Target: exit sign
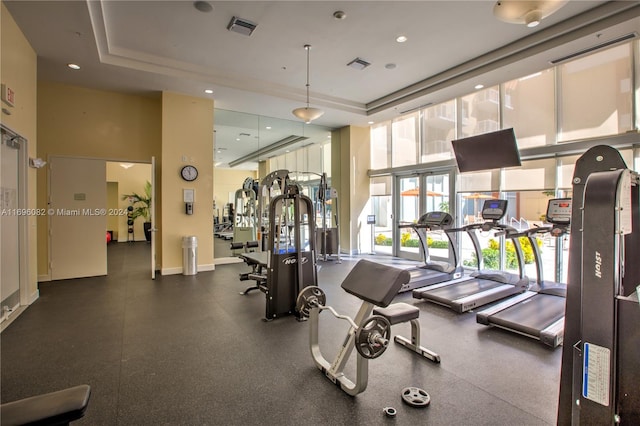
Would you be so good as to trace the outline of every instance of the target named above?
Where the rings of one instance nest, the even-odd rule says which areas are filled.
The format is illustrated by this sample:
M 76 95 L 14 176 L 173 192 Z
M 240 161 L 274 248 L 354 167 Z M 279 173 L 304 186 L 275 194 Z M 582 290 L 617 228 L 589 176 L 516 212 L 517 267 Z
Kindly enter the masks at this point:
M 15 102 L 15 93 L 11 88 L 4 84 L 2 84 L 1 87 L 1 98 L 3 102 L 12 107 L 14 106 Z

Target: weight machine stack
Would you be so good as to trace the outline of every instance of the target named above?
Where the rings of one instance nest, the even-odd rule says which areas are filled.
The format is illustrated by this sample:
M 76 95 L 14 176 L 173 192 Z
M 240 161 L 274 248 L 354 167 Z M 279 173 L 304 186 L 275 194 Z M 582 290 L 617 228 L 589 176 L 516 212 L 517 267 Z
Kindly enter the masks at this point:
M 317 279 L 315 245 L 313 234 L 315 227 L 314 209 L 312 201 L 306 196 L 300 193 L 297 185 L 291 184 L 285 187 L 284 193 L 273 198 L 269 204 L 269 231 L 267 241 L 269 245 L 269 260 L 267 266 L 266 293 L 266 321 L 285 315 L 294 313 L 298 294 L 304 287 L 317 285 Z

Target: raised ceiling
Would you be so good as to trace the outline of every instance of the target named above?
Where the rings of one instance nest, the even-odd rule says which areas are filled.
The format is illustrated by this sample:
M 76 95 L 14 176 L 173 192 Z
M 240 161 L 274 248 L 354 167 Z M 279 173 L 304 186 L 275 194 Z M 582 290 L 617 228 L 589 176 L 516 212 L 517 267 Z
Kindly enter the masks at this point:
M 535 28 L 502 22 L 492 15 L 493 1 L 211 1 L 212 11 L 202 13 L 189 1 L 5 1 L 8 9 L 37 53 L 39 79 L 130 93 L 156 93 L 166 90 L 215 99 L 215 108 L 280 119 L 295 120 L 290 111 L 305 104 L 306 54 L 302 45 L 311 44 L 311 105 L 325 109 L 325 114 L 313 123 L 328 128 L 357 125 L 388 119 L 424 104 L 435 103 L 471 92 L 477 83 L 488 85 L 523 76 L 551 66 L 550 61 L 635 31 L 640 31 L 640 2 L 571 1 Z M 226 29 L 233 15 L 254 22 L 258 26 L 250 37 Z M 227 151 L 228 161 L 241 156 L 236 139 L 223 141 L 218 138 L 216 144 Z M 346 65 L 357 57 L 372 64 L 361 71 Z M 81 70 L 74 72 L 65 66 L 71 62 L 81 64 Z M 333 15 L 338 10 L 346 12 L 346 19 L 335 19 Z M 405 43 L 395 42 L 399 34 L 408 37 Z M 213 89 L 213 94 L 205 94 L 204 89 Z M 270 141 L 260 139 L 262 147 Z

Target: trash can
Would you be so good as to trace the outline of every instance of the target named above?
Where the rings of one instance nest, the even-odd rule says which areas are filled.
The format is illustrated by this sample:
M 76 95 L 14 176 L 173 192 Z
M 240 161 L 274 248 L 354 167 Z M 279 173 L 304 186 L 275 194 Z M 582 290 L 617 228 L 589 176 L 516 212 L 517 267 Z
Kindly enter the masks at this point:
M 197 272 L 197 236 L 184 236 L 182 241 L 183 257 L 183 275 L 195 275 Z

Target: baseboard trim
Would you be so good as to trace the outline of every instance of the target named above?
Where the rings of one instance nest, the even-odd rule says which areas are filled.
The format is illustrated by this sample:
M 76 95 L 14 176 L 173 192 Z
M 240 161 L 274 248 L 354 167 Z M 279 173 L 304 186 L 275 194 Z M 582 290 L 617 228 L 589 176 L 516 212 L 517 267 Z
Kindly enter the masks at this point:
M 175 268 L 162 268 L 160 271 L 162 276 L 163 275 L 169 275 L 182 274 L 183 268 L 181 267 L 177 267 Z
M 28 304 L 30 305 L 36 301 L 39 297 L 39 290 L 37 289 L 29 296 L 28 300 Z
M 38 275 L 37 277 L 37 281 L 40 282 L 47 282 L 51 281 L 51 275 L 49 274 L 45 274 L 43 275 Z
M 181 267 L 175 267 L 173 268 L 162 268 L 160 271 L 161 275 L 171 275 L 182 274 L 183 272 L 183 268 Z M 197 271 L 200 272 L 212 271 L 215 270 L 215 264 L 206 264 L 202 265 L 198 265 L 197 267 Z

